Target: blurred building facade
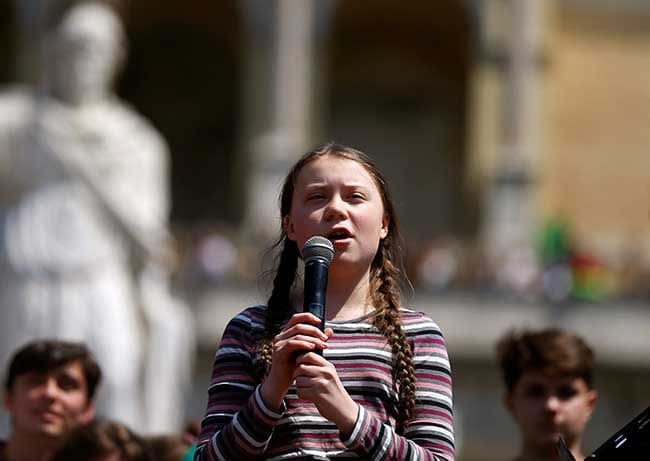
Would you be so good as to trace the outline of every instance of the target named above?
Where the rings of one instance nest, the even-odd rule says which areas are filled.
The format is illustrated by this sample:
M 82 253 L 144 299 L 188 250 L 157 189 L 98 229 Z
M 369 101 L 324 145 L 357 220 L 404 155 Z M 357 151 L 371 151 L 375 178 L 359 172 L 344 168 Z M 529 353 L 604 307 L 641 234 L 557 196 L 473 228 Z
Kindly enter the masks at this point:
M 216 232 L 227 237 L 240 254 L 233 261 L 231 280 L 254 280 L 259 268 L 259 249 L 270 245 L 278 230 L 277 197 L 280 181 L 295 159 L 314 144 L 333 139 L 370 153 L 389 177 L 407 239 L 410 271 L 418 290 L 459 288 L 471 291 L 496 286 L 519 293 L 516 303 L 540 299 L 546 274 L 539 240 L 550 222 L 562 222 L 562 238 L 547 235 L 550 266 L 563 263 L 571 273 L 569 292 L 581 279 L 591 297 L 602 301 L 600 294 L 617 292 L 647 301 L 650 259 L 650 85 L 650 3 L 644 0 L 427 0 L 409 2 L 334 0 L 194 0 L 190 1 L 122 0 L 113 2 L 126 19 L 130 44 L 128 64 L 120 82 L 120 94 L 150 118 L 168 140 L 172 151 L 172 219 L 186 256 Z M 478 411 L 507 418 L 497 400 L 500 386 L 487 351 L 498 334 L 512 326 L 568 325 L 596 341 L 606 338 L 595 350 L 607 359 L 601 375 L 613 396 L 596 417 L 600 424 L 589 442 L 592 448 L 650 396 L 640 389 L 650 381 L 650 339 L 636 336 L 648 323 L 648 310 L 616 304 L 564 312 L 554 308 L 506 309 L 501 316 L 480 316 L 491 304 L 454 298 L 440 322 L 456 355 L 457 372 L 460 407 L 462 459 L 489 460 L 515 453 L 501 426 L 488 433 Z M 49 0 L 2 0 L 0 22 L 0 80 L 38 81 L 38 28 Z M 236 283 L 218 287 L 222 296 L 206 309 L 239 309 L 244 298 Z M 496 318 L 500 323 L 470 338 L 460 319 L 477 315 L 486 326 Z M 614 312 L 628 319 L 616 325 L 624 340 L 607 335 L 608 313 Z M 635 375 L 631 388 L 617 388 L 620 377 Z M 204 333 L 206 343 L 217 339 L 214 327 Z M 480 454 L 489 439 L 493 444 L 493 454 Z M 420 301 L 423 310 L 438 312 L 436 305 Z M 616 362 L 619 351 L 630 352 L 628 361 Z M 483 439 L 472 438 L 482 426 Z
M 335 0 L 312 2 L 243 0 L 172 2 L 113 0 L 129 25 L 130 57 L 120 83 L 121 93 L 156 123 L 169 139 L 173 153 L 173 219 L 181 228 L 205 221 L 220 221 L 250 237 L 273 238 L 277 230 L 275 198 L 279 180 L 296 157 L 319 141 L 333 139 L 356 146 L 372 154 L 390 175 L 410 245 L 415 249 L 429 241 L 451 235 L 478 246 L 488 259 L 497 260 L 511 249 L 530 247 L 547 218 L 560 217 L 570 225 L 575 245 L 618 265 L 634 257 L 646 263 L 650 260 L 650 230 L 647 205 L 650 194 L 650 157 L 644 154 L 650 134 L 645 127 L 650 117 L 647 87 L 650 7 L 641 0 L 520 0 L 413 2 L 399 6 L 384 0 L 369 5 Z M 38 80 L 38 29 L 50 0 L 4 1 L 3 62 L 0 77 L 4 80 Z

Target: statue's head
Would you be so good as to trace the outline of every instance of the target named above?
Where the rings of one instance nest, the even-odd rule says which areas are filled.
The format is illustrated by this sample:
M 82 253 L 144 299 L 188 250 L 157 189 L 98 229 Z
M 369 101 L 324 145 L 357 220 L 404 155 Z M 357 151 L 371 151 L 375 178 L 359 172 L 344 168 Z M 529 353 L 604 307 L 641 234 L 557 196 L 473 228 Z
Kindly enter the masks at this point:
M 46 80 L 50 90 L 55 96 L 67 103 L 79 105 L 103 99 L 111 92 L 114 78 L 123 63 L 126 52 L 126 42 L 125 33 L 120 19 L 115 11 L 109 6 L 98 1 L 83 1 L 67 9 L 59 21 L 50 29 L 46 38 Z

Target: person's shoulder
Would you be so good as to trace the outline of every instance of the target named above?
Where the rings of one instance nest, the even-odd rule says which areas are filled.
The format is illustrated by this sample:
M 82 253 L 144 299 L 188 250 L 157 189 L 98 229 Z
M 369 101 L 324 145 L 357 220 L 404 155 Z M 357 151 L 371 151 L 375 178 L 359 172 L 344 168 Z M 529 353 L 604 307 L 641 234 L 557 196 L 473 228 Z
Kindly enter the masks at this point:
M 426 314 L 409 308 L 400 308 L 400 315 L 405 333 L 410 336 L 410 335 L 433 334 L 442 336 L 442 331 L 439 325 Z
M 267 306 L 260 304 L 258 305 L 254 305 L 246 308 L 236 315 L 233 319 L 234 320 L 236 319 L 248 321 L 252 323 L 263 322 L 265 321 L 267 313 Z
M 0 99 L 3 103 L 11 101 L 22 104 L 28 104 L 33 101 L 34 95 L 34 90 L 27 85 L 19 84 L 11 84 L 7 85 L 0 85 Z
M 446 340 L 441 329 L 438 324 L 425 314 L 411 309 L 401 309 L 401 316 L 404 333 L 416 356 L 420 357 L 420 366 L 423 360 L 428 363 L 435 363 L 437 368 L 441 366 L 445 369 L 449 369 L 449 363 Z
M 137 109 L 128 102 L 117 97 L 111 97 L 106 100 L 107 105 L 113 113 L 113 115 L 119 117 L 125 121 L 135 125 L 139 128 L 149 131 L 157 131 L 151 121 L 137 110 Z
M 109 109 L 112 121 L 122 126 L 122 130 L 131 132 L 135 137 L 141 141 L 144 139 L 150 143 L 155 144 L 157 148 L 166 150 L 168 145 L 159 131 L 149 119 L 136 110 L 137 109 L 127 102 L 121 99 L 115 97 L 109 99 L 106 105 Z
M 267 308 L 265 305 L 257 305 L 248 307 L 233 317 L 228 323 L 226 330 L 238 329 L 247 331 L 251 333 L 255 331 L 260 331 L 264 329 L 266 320 Z

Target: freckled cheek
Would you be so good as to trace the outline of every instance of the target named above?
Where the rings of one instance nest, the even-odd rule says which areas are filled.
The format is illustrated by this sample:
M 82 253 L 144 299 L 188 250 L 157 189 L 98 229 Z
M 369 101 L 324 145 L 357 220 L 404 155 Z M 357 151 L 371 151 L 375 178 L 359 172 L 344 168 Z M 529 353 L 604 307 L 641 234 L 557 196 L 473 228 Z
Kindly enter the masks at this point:
M 321 210 L 316 210 L 311 212 L 306 215 L 306 219 L 310 221 L 318 222 L 323 218 L 323 214 Z
M 310 226 L 319 222 L 319 216 L 315 211 L 310 213 L 306 213 L 294 214 L 292 217 L 291 222 L 294 230 L 298 232 Z
M 294 211 L 291 216 L 293 221 L 297 223 L 316 220 L 321 218 L 322 212 L 321 210 L 317 208 L 312 208 L 310 209 L 306 209 Z

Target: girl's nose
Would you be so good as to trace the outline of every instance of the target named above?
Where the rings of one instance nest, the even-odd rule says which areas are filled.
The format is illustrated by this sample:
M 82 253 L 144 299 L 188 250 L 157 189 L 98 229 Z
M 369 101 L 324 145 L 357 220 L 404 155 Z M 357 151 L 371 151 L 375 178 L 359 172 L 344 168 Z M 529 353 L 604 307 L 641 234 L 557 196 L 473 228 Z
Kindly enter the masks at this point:
M 329 220 L 333 220 L 340 219 L 345 216 L 345 202 L 341 198 L 337 196 L 333 196 L 327 205 L 325 213 L 325 219 L 329 221 Z

